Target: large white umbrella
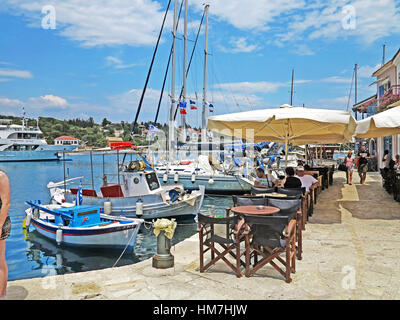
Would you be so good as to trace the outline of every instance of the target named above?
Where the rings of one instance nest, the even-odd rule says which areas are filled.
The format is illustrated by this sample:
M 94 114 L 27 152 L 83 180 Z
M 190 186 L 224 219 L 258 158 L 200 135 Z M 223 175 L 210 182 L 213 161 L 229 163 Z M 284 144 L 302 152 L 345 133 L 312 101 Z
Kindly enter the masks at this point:
M 371 138 L 388 136 L 400 133 L 400 105 L 399 107 L 395 107 L 379 113 L 365 119 L 357 121 L 356 134 L 354 135 L 358 138 Z
M 246 130 L 254 130 L 254 140 L 255 142 L 270 141 L 285 143 L 286 147 L 286 157 L 287 159 L 288 143 L 291 143 L 295 145 L 314 144 L 342 143 L 351 141 L 353 135 L 356 127 L 356 122 L 351 113 L 347 111 L 293 107 L 289 105 L 284 105 L 279 108 L 273 109 L 264 109 L 245 112 L 227 114 L 209 117 L 208 122 L 207 129 L 224 133 L 240 138 L 245 138 L 253 133 L 251 131 L 246 133 Z

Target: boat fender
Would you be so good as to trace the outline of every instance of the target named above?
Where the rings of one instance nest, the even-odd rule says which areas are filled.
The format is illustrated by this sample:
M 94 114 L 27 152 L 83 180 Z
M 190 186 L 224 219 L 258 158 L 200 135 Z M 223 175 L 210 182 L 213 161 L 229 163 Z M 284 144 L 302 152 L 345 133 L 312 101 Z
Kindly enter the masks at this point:
M 166 183 L 167 183 L 168 179 L 168 174 L 166 171 L 163 175 L 163 182 Z
M 195 183 L 196 179 L 196 175 L 195 172 L 193 172 L 191 178 L 191 182 L 194 183 Z
M 188 160 L 182 160 L 181 162 L 180 160 L 180 165 L 188 165 L 192 163 L 192 161 Z
M 60 228 L 58 228 L 56 232 L 56 241 L 58 245 L 60 245 L 62 241 L 63 233 L 62 229 Z
M 209 180 L 208 179 L 208 184 L 213 185 L 214 184 L 214 180 L 211 176 Z
M 112 205 L 111 201 L 108 201 L 104 202 L 104 214 L 109 215 L 111 215 L 112 211 Z
M 174 175 L 174 183 L 177 183 L 179 179 L 179 177 L 178 172 L 175 172 Z
M 143 209 L 144 205 L 142 200 L 140 197 L 136 203 L 136 216 L 142 216 L 143 214 Z
M 27 215 L 25 223 L 25 228 L 28 229 L 30 225 L 32 216 L 32 214 L 30 211 Z

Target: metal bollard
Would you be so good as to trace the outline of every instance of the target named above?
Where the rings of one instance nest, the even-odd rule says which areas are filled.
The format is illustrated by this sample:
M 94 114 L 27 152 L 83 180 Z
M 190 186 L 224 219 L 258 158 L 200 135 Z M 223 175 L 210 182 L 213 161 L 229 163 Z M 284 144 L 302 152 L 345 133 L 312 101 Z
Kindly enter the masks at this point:
M 167 238 L 164 231 L 160 231 L 160 232 L 157 237 L 157 253 L 153 256 L 152 265 L 154 268 L 163 269 L 170 268 L 174 266 L 174 256 L 170 253 L 171 245 L 170 239 Z

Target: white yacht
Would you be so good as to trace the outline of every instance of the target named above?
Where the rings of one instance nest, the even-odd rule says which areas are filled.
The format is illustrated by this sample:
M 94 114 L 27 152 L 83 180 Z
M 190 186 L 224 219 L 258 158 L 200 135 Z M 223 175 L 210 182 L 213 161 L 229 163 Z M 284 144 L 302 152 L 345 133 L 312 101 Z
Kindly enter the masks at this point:
M 25 124 L 25 120 L 23 117 L 21 125 L 12 124 L 12 120 L 8 119 L 0 119 L 0 162 L 40 161 L 47 161 L 60 160 L 61 156 L 58 152 L 70 151 L 76 148 L 76 145 L 48 145 L 44 139 L 40 139 L 39 137 L 42 133 L 37 123 L 36 127 L 30 127 Z

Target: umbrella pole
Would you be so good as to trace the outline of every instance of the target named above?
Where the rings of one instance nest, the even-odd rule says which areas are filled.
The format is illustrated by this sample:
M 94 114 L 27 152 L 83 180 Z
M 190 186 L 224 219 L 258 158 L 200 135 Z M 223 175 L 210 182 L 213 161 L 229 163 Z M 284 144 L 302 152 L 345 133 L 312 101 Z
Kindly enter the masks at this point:
M 285 141 L 286 139 L 285 144 L 285 168 L 287 168 L 288 158 L 288 140 L 286 136 Z

